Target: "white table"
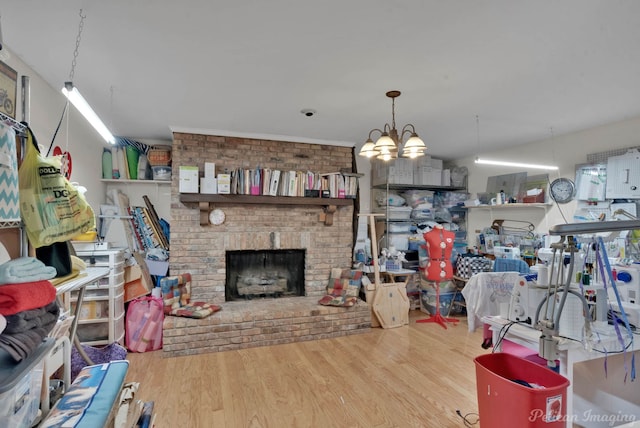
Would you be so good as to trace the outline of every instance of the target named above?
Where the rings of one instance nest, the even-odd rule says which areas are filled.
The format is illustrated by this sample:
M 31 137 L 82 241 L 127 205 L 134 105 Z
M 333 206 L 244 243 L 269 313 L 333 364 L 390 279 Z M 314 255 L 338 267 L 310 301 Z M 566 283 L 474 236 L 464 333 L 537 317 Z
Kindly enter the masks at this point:
M 574 422 L 586 427 L 602 427 L 619 426 L 623 421 L 610 426 L 611 421 L 597 420 L 597 412 L 609 411 L 629 413 L 636 415 L 636 419 L 640 419 L 640 378 L 633 382 L 629 380 L 623 385 L 609 385 L 616 382 L 624 383 L 619 378 L 603 380 L 604 374 L 604 362 L 605 354 L 593 351 L 586 351 L 581 343 L 565 339 L 558 344 L 558 353 L 557 358 L 560 362 L 560 374 L 566 377 L 570 382 L 567 392 L 567 418 L 578 418 Z M 504 337 L 513 342 L 531 349 L 538 351 L 541 332 L 535 329 L 518 324 L 512 324 Z M 481 318 L 482 322 L 490 325 L 493 335 L 493 344 L 498 343 L 501 333 L 501 329 L 512 322 L 499 316 L 486 316 Z M 599 349 L 605 347 L 611 350 L 619 349 L 620 345 L 617 341 L 615 335 L 600 333 L 602 342 L 597 345 Z M 620 354 L 610 355 L 608 364 L 609 378 L 614 371 L 620 372 L 620 362 L 624 355 Z M 637 371 L 640 367 L 640 351 L 634 351 L 636 356 Z M 595 365 L 590 363 L 588 367 L 577 365 L 592 360 L 599 360 Z M 605 408 L 605 403 L 614 401 L 615 410 Z M 591 371 L 588 375 L 588 379 L 580 379 L 586 372 Z M 631 356 L 629 351 L 626 356 L 630 362 Z M 616 395 L 616 389 L 621 390 L 620 396 Z
M 86 356 L 77 342 L 76 331 L 86 286 L 96 282 L 100 279 L 109 275 L 110 271 L 109 267 L 88 267 L 77 276 L 56 286 L 56 293 L 60 306 L 65 307 L 60 300 L 60 297 L 73 291 L 78 291 L 77 301 L 75 306 L 74 317 L 70 328 L 69 335 L 70 343 L 74 343 L 85 360 L 90 361 Z

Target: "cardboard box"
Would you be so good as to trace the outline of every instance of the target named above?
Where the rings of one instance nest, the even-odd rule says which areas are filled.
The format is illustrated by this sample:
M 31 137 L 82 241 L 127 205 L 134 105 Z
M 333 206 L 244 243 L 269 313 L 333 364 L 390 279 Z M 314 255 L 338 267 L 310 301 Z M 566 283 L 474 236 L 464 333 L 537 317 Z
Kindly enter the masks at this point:
M 443 169 L 442 171 L 441 180 L 441 184 L 444 186 L 450 186 L 451 184 L 451 170 L 449 169 Z
M 179 166 L 179 193 L 198 193 L 199 177 L 199 170 L 197 166 Z
M 204 167 L 204 177 L 206 178 L 210 178 L 214 179 L 216 178 L 215 169 L 215 163 L 207 162 L 205 162 Z
M 132 266 L 126 266 L 124 270 L 125 285 L 124 286 L 124 301 L 128 302 L 142 296 L 148 295 L 151 292 L 152 284 L 147 282 L 143 277 L 143 269 L 138 265 L 134 265 Z
M 438 186 L 442 185 L 442 170 L 431 167 L 426 167 L 418 167 L 414 169 L 413 184 L 420 185 L 427 185 Z
M 430 166 L 436 169 L 443 169 L 443 160 L 441 159 L 431 158 L 431 164 Z
M 203 177 L 201 178 L 200 179 L 200 193 L 205 194 L 216 194 L 218 193 L 217 186 L 217 179 L 212 177 Z
M 218 192 L 220 194 L 230 194 L 231 180 L 231 175 L 229 174 L 218 174 L 217 180 Z

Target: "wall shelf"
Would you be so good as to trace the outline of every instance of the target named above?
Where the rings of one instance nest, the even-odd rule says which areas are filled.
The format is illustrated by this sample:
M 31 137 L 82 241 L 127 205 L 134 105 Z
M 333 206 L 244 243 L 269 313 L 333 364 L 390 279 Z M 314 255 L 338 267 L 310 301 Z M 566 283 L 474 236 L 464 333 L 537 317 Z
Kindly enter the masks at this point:
M 466 187 L 444 186 L 433 185 L 405 184 L 388 184 L 384 183 L 371 186 L 372 188 L 377 189 L 400 190 L 406 190 L 410 189 L 415 190 L 444 191 L 466 191 Z
M 168 180 L 142 180 L 122 179 L 100 179 L 101 182 L 111 183 L 128 184 L 147 184 L 166 185 L 170 185 L 172 181 Z
M 200 225 L 204 226 L 208 224 L 208 215 L 212 204 L 258 204 L 281 205 L 306 205 L 323 206 L 325 213 L 324 221 L 326 225 L 332 225 L 333 215 L 337 206 L 346 206 L 353 205 L 355 199 L 345 198 L 294 197 L 278 196 L 248 195 L 226 194 L 211 194 L 181 193 L 179 197 L 180 202 L 185 203 L 198 203 L 200 211 Z
M 464 208 L 472 210 L 485 210 L 508 209 L 526 209 L 539 208 L 548 209 L 553 205 L 546 203 L 511 203 L 507 204 L 493 205 L 488 205 L 468 206 Z

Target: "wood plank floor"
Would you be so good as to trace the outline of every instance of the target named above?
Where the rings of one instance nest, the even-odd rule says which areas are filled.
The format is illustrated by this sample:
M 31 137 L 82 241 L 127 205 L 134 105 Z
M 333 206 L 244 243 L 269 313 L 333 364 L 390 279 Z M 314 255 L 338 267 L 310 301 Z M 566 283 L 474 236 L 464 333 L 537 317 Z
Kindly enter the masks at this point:
M 129 353 L 131 364 L 127 380 L 141 382 L 138 398 L 155 401 L 156 427 L 181 427 L 268 428 L 301 427 L 462 427 L 465 423 L 456 413 L 457 408 L 464 414 L 477 412 L 474 356 L 489 352 L 481 348 L 482 332 L 469 333 L 465 317 L 456 325 L 445 329 L 436 324 L 419 324 L 414 321 L 427 316 L 419 311 L 410 311 L 410 325 L 391 329 L 375 328 L 366 333 L 338 338 L 183 357 L 163 358 L 160 351 L 141 354 Z

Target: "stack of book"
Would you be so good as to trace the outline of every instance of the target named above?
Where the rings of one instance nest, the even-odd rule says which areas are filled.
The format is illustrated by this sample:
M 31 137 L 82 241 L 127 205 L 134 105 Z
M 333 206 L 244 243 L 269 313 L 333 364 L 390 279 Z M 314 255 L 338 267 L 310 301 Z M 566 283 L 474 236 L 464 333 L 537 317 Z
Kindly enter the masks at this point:
M 276 169 L 256 167 L 255 169 L 248 169 L 238 168 L 231 172 L 231 180 L 230 193 L 242 195 L 264 195 L 275 196 L 308 197 L 355 198 L 358 186 L 357 178 L 364 175 L 350 172 L 319 173 L 295 170 L 285 171 Z

